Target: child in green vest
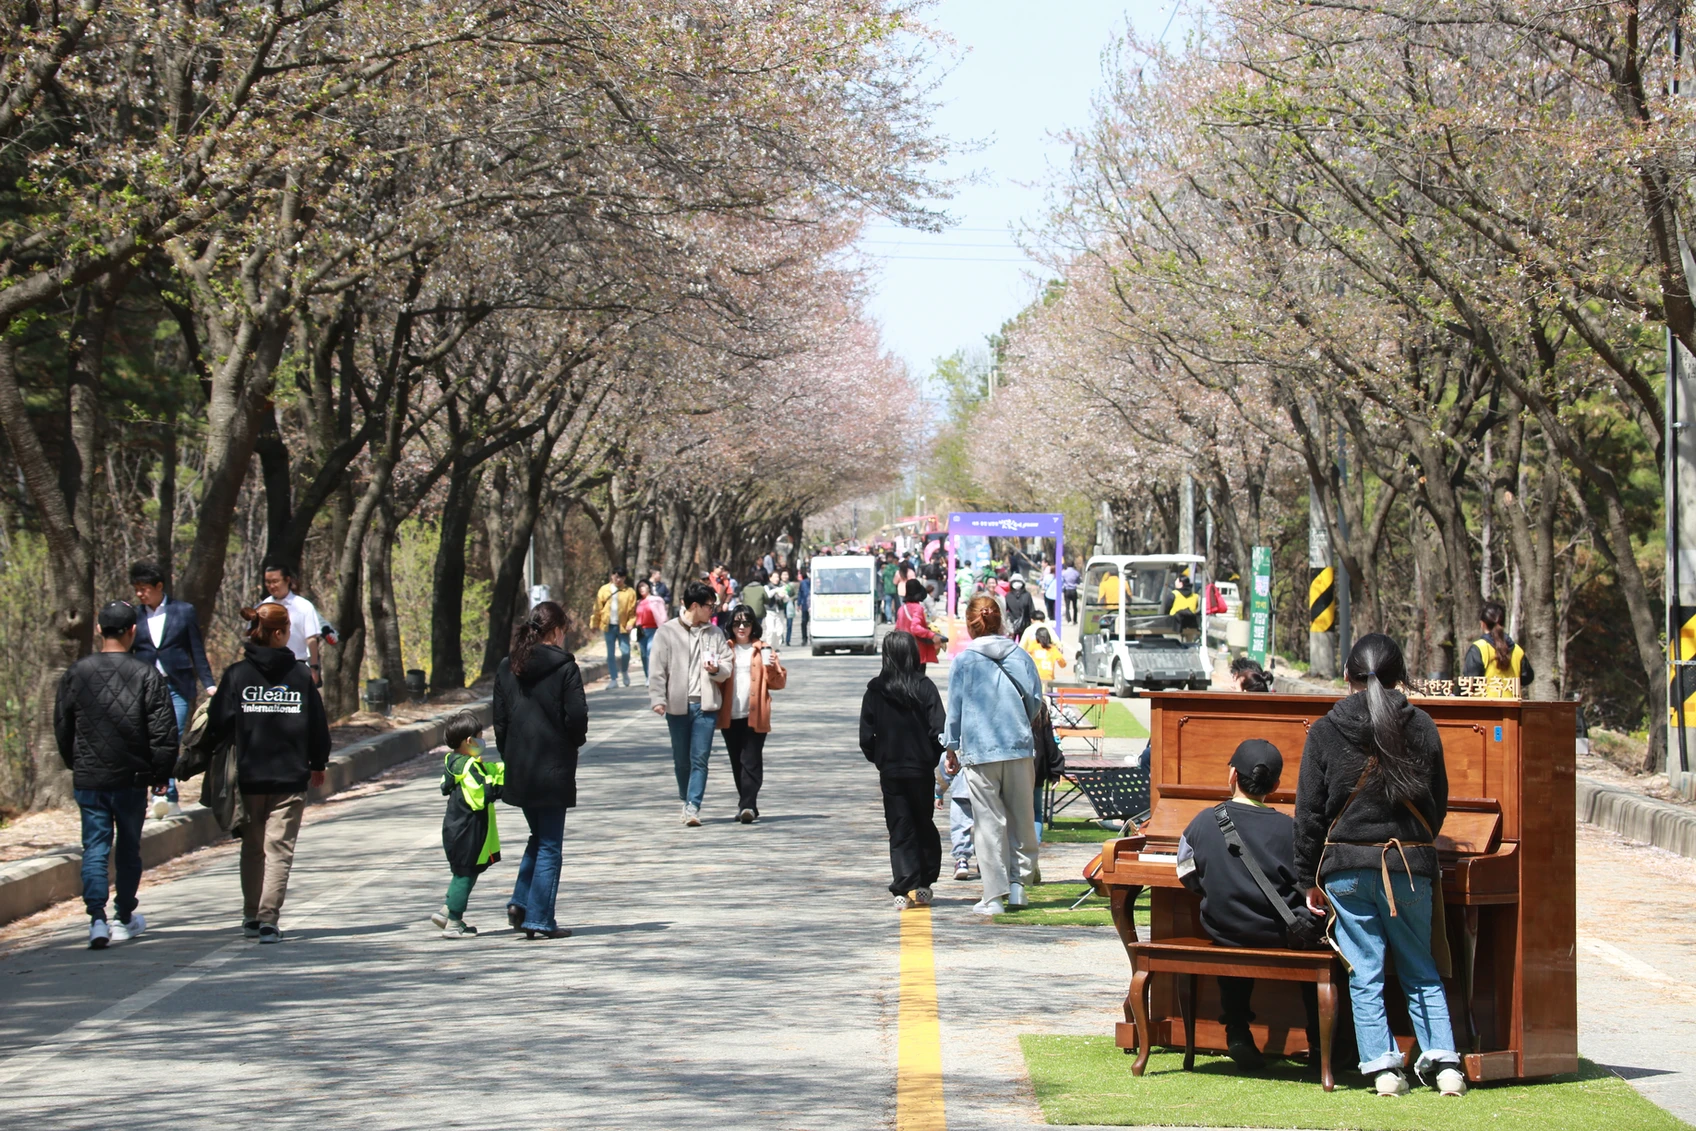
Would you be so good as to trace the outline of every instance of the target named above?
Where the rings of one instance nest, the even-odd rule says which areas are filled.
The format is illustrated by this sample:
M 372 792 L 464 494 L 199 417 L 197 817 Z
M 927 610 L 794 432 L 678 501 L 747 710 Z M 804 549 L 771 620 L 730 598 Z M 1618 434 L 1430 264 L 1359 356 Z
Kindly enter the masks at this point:
M 464 914 L 477 876 L 500 859 L 499 840 L 492 803 L 499 798 L 504 779 L 504 763 L 484 760 L 484 747 L 480 740 L 481 722 L 469 711 L 460 711 L 447 721 L 443 745 L 432 752 L 445 756 L 441 791 L 449 797 L 443 823 L 443 844 L 453 877 L 449 885 L 444 906 L 430 918 L 446 938 L 461 938 L 478 934 L 475 928 L 464 922 Z

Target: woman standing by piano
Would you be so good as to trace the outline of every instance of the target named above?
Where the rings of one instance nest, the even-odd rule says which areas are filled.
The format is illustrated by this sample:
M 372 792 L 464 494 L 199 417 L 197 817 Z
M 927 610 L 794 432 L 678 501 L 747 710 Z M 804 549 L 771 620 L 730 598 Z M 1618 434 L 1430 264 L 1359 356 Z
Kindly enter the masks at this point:
M 1398 646 L 1387 636 L 1372 633 L 1357 641 L 1344 669 L 1352 692 L 1310 728 L 1301 764 L 1296 799 L 1295 862 L 1298 876 L 1313 877 L 1306 904 L 1315 913 L 1334 912 L 1331 935 L 1348 966 L 1361 1074 L 1373 1077 L 1379 1095 L 1398 1096 L 1409 1091 L 1401 1053 L 1392 1035 L 1384 1005 L 1385 959 L 1392 954 L 1420 1051 L 1416 1075 L 1435 1069 L 1437 1088 L 1445 1095 L 1461 1096 L 1466 1089 L 1441 978 L 1448 956 L 1439 885 L 1440 867 L 1434 842 L 1446 814 L 1448 789 L 1442 744 L 1433 720 L 1396 689 L 1406 681 L 1405 662 Z

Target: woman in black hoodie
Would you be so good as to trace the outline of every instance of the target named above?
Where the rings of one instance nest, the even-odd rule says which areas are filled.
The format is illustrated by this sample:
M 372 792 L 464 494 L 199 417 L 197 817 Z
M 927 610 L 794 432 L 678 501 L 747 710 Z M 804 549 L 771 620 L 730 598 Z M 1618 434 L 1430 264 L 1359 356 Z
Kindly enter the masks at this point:
M 531 831 L 508 908 L 508 922 L 531 938 L 568 938 L 571 932 L 556 923 L 555 906 L 562 862 L 563 828 L 567 809 L 575 805 L 578 750 L 587 738 L 588 712 L 580 671 L 572 655 L 564 650 L 565 613 L 559 604 L 544 600 L 515 626 L 510 652 L 497 671 L 493 699 L 493 726 L 506 773 L 501 800 L 522 810 Z
M 241 610 L 250 625 L 243 658 L 225 670 L 209 708 L 209 727 L 218 744 L 235 739 L 238 783 L 247 819 L 238 829 L 241 839 L 240 874 L 243 897 L 242 933 L 265 944 L 282 941 L 278 921 L 286 893 L 308 788 L 322 785 L 331 747 L 326 712 L 309 668 L 287 647 L 291 629 L 288 608 L 274 603 Z
M 914 904 L 929 905 L 941 865 L 941 847 L 933 816 L 935 768 L 942 751 L 940 736 L 945 724 L 945 709 L 936 686 L 921 672 L 918 641 L 910 632 L 894 631 L 887 635 L 882 645 L 883 671 L 867 685 L 860 716 L 860 746 L 866 758 L 879 769 L 893 878 L 889 888 L 898 911 Z
M 1446 1095 L 1464 1095 L 1465 1087 L 1441 976 L 1448 952 L 1438 883 L 1440 872 L 1434 841 L 1446 814 L 1448 790 L 1442 744 L 1433 720 L 1396 689 L 1407 677 L 1398 645 L 1382 634 L 1369 634 L 1353 646 L 1345 670 L 1352 692 L 1309 729 L 1299 773 L 1296 802 L 1295 862 L 1298 876 L 1308 878 L 1307 907 L 1318 915 L 1333 910 L 1332 936 L 1349 967 L 1361 1074 L 1375 1077 L 1378 1094 L 1395 1097 L 1408 1091 L 1402 1055 L 1391 1034 L 1384 1003 L 1385 959 L 1391 953 L 1421 1053 L 1415 1072 L 1436 1068 L 1436 1086 Z

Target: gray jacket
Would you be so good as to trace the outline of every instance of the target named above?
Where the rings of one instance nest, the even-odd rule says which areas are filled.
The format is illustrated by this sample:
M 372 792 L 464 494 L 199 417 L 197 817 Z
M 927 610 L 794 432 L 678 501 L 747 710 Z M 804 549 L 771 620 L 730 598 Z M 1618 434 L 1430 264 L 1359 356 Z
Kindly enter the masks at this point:
M 721 704 L 720 685 L 732 678 L 734 671 L 732 652 L 724 633 L 709 622 L 694 631 L 678 616 L 659 627 L 650 646 L 649 692 L 651 705 L 663 705 L 667 714 L 687 715 L 690 696 L 699 695 L 702 712 L 716 712 Z M 703 668 L 708 655 L 717 658 L 718 670 L 709 675 Z

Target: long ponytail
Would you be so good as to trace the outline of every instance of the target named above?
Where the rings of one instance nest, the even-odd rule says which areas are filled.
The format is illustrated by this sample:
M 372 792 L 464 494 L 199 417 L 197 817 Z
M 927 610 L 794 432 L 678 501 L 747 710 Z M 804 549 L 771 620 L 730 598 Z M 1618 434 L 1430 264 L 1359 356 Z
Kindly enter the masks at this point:
M 1369 757 L 1369 769 L 1381 782 L 1392 803 L 1421 800 L 1427 792 L 1426 768 L 1407 750 L 1399 706 L 1389 692 L 1406 682 L 1405 660 L 1398 645 L 1386 635 L 1374 633 L 1362 637 L 1352 648 L 1344 671 L 1351 685 L 1364 686 L 1376 750 Z
M 543 638 L 565 625 L 565 612 L 559 604 L 551 601 L 539 602 L 525 617 L 519 619 L 514 628 L 509 655 L 510 670 L 516 675 L 522 674 L 534 649 Z
M 1505 609 L 1499 602 L 1488 601 L 1483 604 L 1480 614 L 1480 620 L 1487 630 L 1496 654 L 1497 665 L 1506 670 L 1512 671 L 1512 649 L 1503 627 L 1505 620 Z

